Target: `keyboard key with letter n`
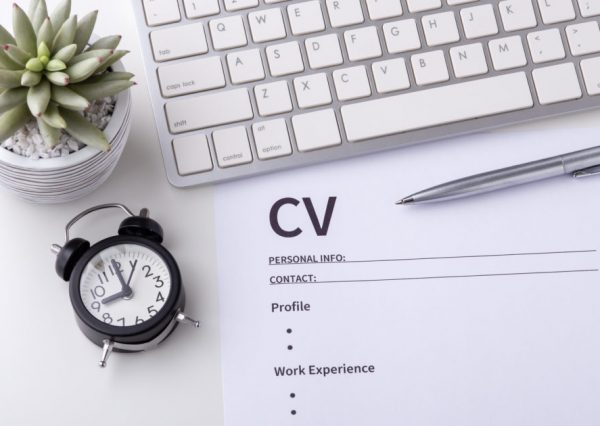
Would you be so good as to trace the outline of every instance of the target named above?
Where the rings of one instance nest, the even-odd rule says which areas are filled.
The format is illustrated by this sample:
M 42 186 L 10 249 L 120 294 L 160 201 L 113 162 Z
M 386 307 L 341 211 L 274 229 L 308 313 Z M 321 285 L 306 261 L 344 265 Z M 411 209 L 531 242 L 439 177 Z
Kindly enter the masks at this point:
M 171 133 L 176 134 L 246 120 L 253 118 L 253 113 L 247 88 L 216 93 L 169 102 L 166 104 L 165 109 L 168 123 Z
M 341 107 L 341 113 L 348 140 L 352 142 L 461 121 L 529 108 L 533 107 L 533 100 L 525 72 L 509 74 L 424 90 L 349 105 Z

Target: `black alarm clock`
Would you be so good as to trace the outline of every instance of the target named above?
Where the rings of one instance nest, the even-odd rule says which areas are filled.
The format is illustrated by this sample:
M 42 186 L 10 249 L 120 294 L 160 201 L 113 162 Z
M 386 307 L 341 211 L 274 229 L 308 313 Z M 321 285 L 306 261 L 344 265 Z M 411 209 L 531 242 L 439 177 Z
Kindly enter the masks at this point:
M 94 343 L 103 348 L 99 365 L 105 368 L 110 352 L 137 352 L 151 349 L 166 339 L 181 321 L 199 327 L 199 323 L 184 314 L 185 298 L 179 267 L 171 254 L 163 247 L 163 231 L 161 226 L 149 216 L 147 209 L 143 209 L 138 216 L 122 204 L 104 204 L 84 211 L 71 220 L 66 227 L 66 242 L 63 246 L 53 245 L 52 250 L 56 255 L 56 272 L 64 280 L 69 282 L 70 299 L 81 331 Z M 93 245 L 81 238 L 70 238 L 70 230 L 74 224 L 91 213 L 110 208 L 119 208 L 129 216 L 119 226 L 118 235 L 107 238 Z

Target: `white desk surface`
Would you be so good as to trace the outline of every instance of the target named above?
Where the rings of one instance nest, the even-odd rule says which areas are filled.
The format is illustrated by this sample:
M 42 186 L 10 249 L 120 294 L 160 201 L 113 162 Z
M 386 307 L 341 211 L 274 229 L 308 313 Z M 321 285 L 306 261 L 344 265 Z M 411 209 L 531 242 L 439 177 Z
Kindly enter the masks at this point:
M 74 12 L 81 15 L 96 7 L 101 11 L 96 31 L 100 34 L 123 34 L 122 47 L 133 51 L 124 61 L 127 69 L 136 74 L 139 85 L 133 89 L 133 126 L 130 140 L 120 163 L 109 181 L 95 193 L 77 202 L 54 206 L 35 206 L 0 191 L 0 215 L 3 228 L 0 235 L 0 269 L 3 277 L 0 290 L 0 323 L 2 327 L 0 350 L 0 424 L 8 426 L 27 425 L 129 425 L 218 426 L 223 424 L 223 413 L 219 353 L 219 332 L 213 220 L 212 187 L 181 190 L 171 187 L 165 178 L 139 49 L 135 23 L 130 5 L 122 0 L 73 0 Z M 69 301 L 67 287 L 54 273 L 54 257 L 49 250 L 50 243 L 64 243 L 64 225 L 72 216 L 90 206 L 107 202 L 123 202 L 133 209 L 149 207 L 153 216 L 164 226 L 166 238 L 165 243 L 178 260 L 186 283 L 188 313 L 199 318 L 203 324 L 200 330 L 181 326 L 160 348 L 147 353 L 131 355 L 114 354 L 107 369 L 97 368 L 100 349 L 89 342 L 78 330 Z M 122 217 L 115 213 L 94 218 L 77 227 L 74 232 L 93 241 L 114 234 Z M 528 129 L 567 126 L 588 126 L 600 119 L 600 111 L 521 126 Z M 10 28 L 10 1 L 2 0 L 0 4 L 0 24 Z M 51 8 L 58 0 L 48 0 Z M 26 6 L 26 1 L 18 0 L 19 5 Z

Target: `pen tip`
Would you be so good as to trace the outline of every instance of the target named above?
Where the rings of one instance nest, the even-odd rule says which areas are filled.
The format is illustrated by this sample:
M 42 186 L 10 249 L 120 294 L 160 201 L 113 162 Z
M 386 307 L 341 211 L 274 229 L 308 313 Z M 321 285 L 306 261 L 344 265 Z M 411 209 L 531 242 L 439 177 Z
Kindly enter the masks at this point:
M 410 197 L 406 197 L 408 198 L 404 198 L 396 202 L 396 205 L 403 205 L 410 204 L 414 202 L 414 198 Z

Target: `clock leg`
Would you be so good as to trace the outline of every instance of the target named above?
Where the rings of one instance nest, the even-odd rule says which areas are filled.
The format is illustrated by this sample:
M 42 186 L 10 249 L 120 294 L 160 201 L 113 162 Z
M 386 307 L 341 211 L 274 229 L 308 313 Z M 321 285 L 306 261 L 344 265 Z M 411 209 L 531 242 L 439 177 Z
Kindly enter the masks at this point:
M 102 356 L 99 365 L 102 368 L 106 367 L 107 361 L 109 357 L 112 352 L 114 346 L 114 342 L 110 341 L 112 340 L 105 339 L 103 342 Z

